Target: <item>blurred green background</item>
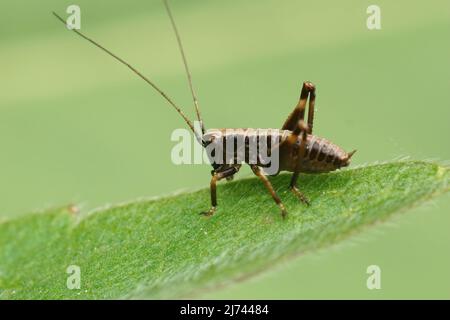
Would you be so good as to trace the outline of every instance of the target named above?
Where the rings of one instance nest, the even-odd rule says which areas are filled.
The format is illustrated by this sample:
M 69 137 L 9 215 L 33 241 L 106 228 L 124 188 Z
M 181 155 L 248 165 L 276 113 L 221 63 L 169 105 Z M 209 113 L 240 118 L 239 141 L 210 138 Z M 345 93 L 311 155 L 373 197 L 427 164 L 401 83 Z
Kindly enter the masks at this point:
M 416 159 L 449 160 L 450 72 L 450 4 L 447 0 L 419 2 L 403 1 L 268 1 L 190 1 L 172 0 L 172 8 L 184 41 L 207 127 L 280 127 L 297 101 L 302 81 L 311 79 L 318 87 L 315 134 L 329 138 L 347 150 L 358 149 L 353 165 L 384 161 L 406 156 Z M 3 17 L 0 21 L 0 220 L 61 204 L 77 203 L 85 213 L 96 206 L 209 186 L 209 166 L 175 166 L 170 159 L 170 133 L 184 123 L 152 89 L 125 68 L 88 43 L 66 30 L 50 13 L 54 10 L 65 16 L 65 8 L 74 2 L 50 0 L 41 1 L 5 0 L 0 5 Z M 446 195 L 334 247 L 280 264 L 272 270 L 245 282 L 201 294 L 205 298 L 450 298 L 450 197 Z M 77 0 L 82 16 L 82 30 L 150 76 L 193 116 L 193 108 L 175 39 L 161 1 L 97 1 Z M 382 272 L 382 290 L 369 291 L 366 287 L 366 267 L 372 264 L 380 265 Z M 367 7 L 375 3 L 381 7 L 382 30 L 370 31 L 366 28 Z M 240 176 L 250 175 L 250 170 L 243 169 Z

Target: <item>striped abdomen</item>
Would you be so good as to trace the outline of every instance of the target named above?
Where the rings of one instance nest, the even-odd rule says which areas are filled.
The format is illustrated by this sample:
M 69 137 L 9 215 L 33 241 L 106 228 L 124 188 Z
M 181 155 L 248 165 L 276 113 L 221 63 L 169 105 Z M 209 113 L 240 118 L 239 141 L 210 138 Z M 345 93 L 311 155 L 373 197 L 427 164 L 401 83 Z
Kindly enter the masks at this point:
M 306 147 L 302 156 L 301 169 L 302 172 L 326 172 L 335 170 L 349 165 L 349 160 L 352 154 L 346 153 L 342 148 L 325 139 L 312 135 L 308 135 Z

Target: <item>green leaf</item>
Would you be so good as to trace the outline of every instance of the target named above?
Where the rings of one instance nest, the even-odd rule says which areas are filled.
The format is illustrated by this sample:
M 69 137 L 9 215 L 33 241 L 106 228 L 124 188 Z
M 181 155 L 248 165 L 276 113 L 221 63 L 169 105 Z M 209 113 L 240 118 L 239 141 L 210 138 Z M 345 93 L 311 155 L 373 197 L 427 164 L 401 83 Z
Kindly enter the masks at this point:
M 209 206 L 209 193 L 208 189 L 152 200 L 140 201 L 98 210 L 81 218 L 66 208 L 30 215 L 0 223 L 0 298 L 176 298 L 237 279 L 241 279 L 270 266 L 284 258 L 335 243 L 363 227 L 385 219 L 394 213 L 449 190 L 450 169 L 434 163 L 415 161 L 403 161 L 364 167 L 327 174 L 301 176 L 299 180 L 301 188 L 312 201 L 310 208 L 302 204 L 287 190 L 289 175 L 284 174 L 271 179 L 277 191 L 283 199 L 289 211 L 289 217 L 283 221 L 277 208 L 259 180 L 252 178 L 221 184 L 218 189 L 219 209 L 214 217 L 206 218 L 198 214 Z M 69 275 L 66 271 L 69 265 L 79 266 L 81 273 L 81 289 L 68 290 L 66 282 Z

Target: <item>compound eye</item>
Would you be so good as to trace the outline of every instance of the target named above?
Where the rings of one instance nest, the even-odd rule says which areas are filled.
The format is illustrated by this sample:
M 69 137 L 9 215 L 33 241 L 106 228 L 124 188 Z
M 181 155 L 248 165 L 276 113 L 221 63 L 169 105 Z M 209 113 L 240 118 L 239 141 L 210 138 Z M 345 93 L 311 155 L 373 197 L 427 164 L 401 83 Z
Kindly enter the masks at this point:
M 202 141 L 205 146 L 208 145 L 214 141 L 216 137 L 213 135 L 209 134 L 205 134 L 204 136 L 203 134 Z

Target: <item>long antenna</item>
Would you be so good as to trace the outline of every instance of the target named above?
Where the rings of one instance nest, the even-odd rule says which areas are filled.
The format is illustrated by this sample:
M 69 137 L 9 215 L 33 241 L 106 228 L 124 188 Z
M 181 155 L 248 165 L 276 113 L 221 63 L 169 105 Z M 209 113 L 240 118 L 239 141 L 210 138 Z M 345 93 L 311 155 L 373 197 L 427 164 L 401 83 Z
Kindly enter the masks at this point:
M 188 81 L 196 112 L 197 118 L 201 125 L 202 134 L 204 134 L 205 130 L 204 126 L 199 109 L 198 100 L 195 91 L 193 87 L 192 78 L 188 65 L 187 59 L 185 54 L 180 36 L 167 0 L 163 0 L 167 13 L 171 21 L 172 26 L 177 40 L 178 45 L 185 69 Z
M 126 66 L 151 86 L 168 101 L 171 106 L 178 112 L 185 121 L 192 131 L 196 134 L 192 123 L 177 105 L 170 99 L 166 93 L 165 93 L 157 86 L 150 80 L 141 73 L 131 65 L 95 41 L 75 29 L 72 29 L 76 34 L 95 45 L 96 46 L 114 58 L 118 61 Z M 53 15 L 58 19 L 66 26 L 66 21 L 53 11 Z

